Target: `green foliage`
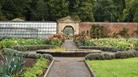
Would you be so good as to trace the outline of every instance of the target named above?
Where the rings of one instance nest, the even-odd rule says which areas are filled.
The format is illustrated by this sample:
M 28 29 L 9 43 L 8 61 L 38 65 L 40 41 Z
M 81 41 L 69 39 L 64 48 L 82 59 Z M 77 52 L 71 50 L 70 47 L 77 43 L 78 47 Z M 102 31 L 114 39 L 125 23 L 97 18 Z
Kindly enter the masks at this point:
M 91 21 L 104 22 L 102 21 L 117 22 L 123 21 L 130 22 L 137 22 L 138 20 L 138 13 L 137 15 L 138 8 L 137 10 L 138 1 L 136 0 L 0 0 L 0 20 L 10 20 L 14 18 L 25 18 L 26 20 L 33 21 L 55 21 L 60 18 L 67 16 L 79 16 L 79 18 L 83 21 Z M 56 8 L 55 6 L 56 4 Z
M 86 60 L 104 60 L 117 59 L 123 59 L 135 57 L 138 57 L 138 51 L 120 51 L 122 52 L 110 53 L 93 53 L 89 54 L 86 56 L 85 57 Z
M 8 54 L 4 55 L 3 56 L 2 64 L 0 64 L 0 77 L 13 77 L 21 73 L 23 68 L 24 58 L 22 54 L 18 54 L 13 52 L 8 52 L 6 53 Z
M 96 0 L 94 4 L 93 11 L 94 9 L 93 13 L 94 11 L 94 15 L 95 21 L 101 22 L 108 21 L 114 22 L 119 20 L 119 15 L 118 17 L 119 13 L 118 15 L 118 8 L 117 10 L 118 6 L 118 4 L 116 7 L 116 2 L 115 2 L 112 0 Z
M 103 26 L 97 25 L 93 25 L 91 29 L 90 34 L 92 38 L 103 38 L 107 36 L 105 30 Z
M 109 47 L 121 50 L 129 50 L 138 48 L 138 39 L 135 38 L 123 39 L 124 38 L 120 39 L 106 38 L 102 38 L 104 39 L 96 39 L 86 40 L 82 41 L 84 42 L 80 41 L 81 45 L 86 46 L 92 46 L 105 47 Z
M 53 39 L 51 40 L 47 40 L 46 43 L 47 44 L 59 47 L 60 46 L 62 45 L 63 41 L 58 39 Z
M 47 3 L 43 1 L 45 0 L 38 0 L 36 7 L 37 7 L 37 18 L 43 21 L 47 19 L 46 16 L 47 18 L 48 8 L 46 7 L 49 7 L 45 4 Z
M 14 39 L 4 39 L 1 41 L 0 42 L 0 49 L 5 48 L 10 48 L 16 46 L 23 46 L 30 45 L 31 48 L 31 45 L 36 45 L 34 47 L 38 45 L 41 45 L 36 48 L 34 48 L 35 49 L 37 49 L 38 47 L 38 49 L 42 47 L 43 48 L 48 48 L 48 46 L 41 46 L 44 45 L 49 45 L 49 47 L 52 46 L 57 46 L 57 47 L 62 45 L 63 41 L 58 39 L 52 39 L 48 40 L 40 39 L 16 39 L 12 38 Z M 28 50 L 26 48 L 22 47 L 23 49 Z M 33 47 L 32 49 L 33 50 Z
M 3 48 L 9 48 L 13 46 L 20 45 L 41 45 L 45 44 L 45 40 L 39 39 L 5 39 L 1 41 L 0 42 L 0 47 Z
M 129 22 L 137 22 L 138 20 L 138 8 L 137 10 L 138 5 L 138 1 L 136 0 L 126 0 L 126 6 L 127 6 L 125 10 L 124 11 L 124 21 Z
M 32 68 L 26 68 L 23 74 L 23 77 L 37 77 L 41 75 L 44 71 L 44 69 L 48 67 L 48 60 L 43 58 L 41 58 L 37 60 L 35 64 L 34 64 Z

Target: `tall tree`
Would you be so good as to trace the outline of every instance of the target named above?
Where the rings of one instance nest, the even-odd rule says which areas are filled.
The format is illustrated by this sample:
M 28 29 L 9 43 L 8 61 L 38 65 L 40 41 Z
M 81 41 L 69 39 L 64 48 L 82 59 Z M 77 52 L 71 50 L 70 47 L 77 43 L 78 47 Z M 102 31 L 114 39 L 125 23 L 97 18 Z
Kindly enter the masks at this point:
M 123 12 L 126 7 L 126 5 L 125 0 L 113 0 L 113 5 L 115 5 L 116 11 L 115 9 L 116 15 L 117 22 L 118 21 L 122 21 L 123 19 Z
M 15 18 L 15 13 L 16 9 L 15 11 L 16 7 L 13 1 L 14 0 L 5 0 L 2 7 L 2 11 L 6 17 L 6 18 L 11 20 L 11 19 Z
M 80 3 L 80 0 L 69 0 L 69 15 L 74 16 L 78 16 L 78 10 L 79 12 L 78 8 Z
M 2 13 L 1 8 L 2 6 L 0 2 L 0 20 L 2 20 Z
M 93 0 L 87 0 L 83 1 L 85 0 L 80 0 L 80 3 L 78 9 L 79 9 L 78 14 L 81 20 L 84 21 L 94 21 L 93 12 L 93 8 L 92 10 L 93 4 Z
M 132 21 L 137 22 L 138 22 L 138 1 L 136 0 L 126 0 L 127 7 L 124 12 L 124 21 L 127 22 L 134 22 Z
M 36 12 L 37 14 L 38 19 L 43 21 L 47 20 L 48 12 L 48 8 L 46 2 L 43 0 L 39 0 L 37 3 L 36 9 L 37 8 L 36 10 L 38 11 Z
M 94 11 L 94 15 L 95 21 L 99 21 L 97 22 L 101 21 L 99 22 L 108 21 L 117 21 L 116 13 L 116 9 L 115 5 L 114 5 L 112 0 L 96 0 L 94 4 L 94 9 L 93 7 Z
M 49 19 L 53 21 L 55 21 L 60 18 L 65 16 L 69 15 L 68 4 L 69 3 L 65 0 L 48 0 L 46 1 L 49 9 L 48 11 L 49 13 Z

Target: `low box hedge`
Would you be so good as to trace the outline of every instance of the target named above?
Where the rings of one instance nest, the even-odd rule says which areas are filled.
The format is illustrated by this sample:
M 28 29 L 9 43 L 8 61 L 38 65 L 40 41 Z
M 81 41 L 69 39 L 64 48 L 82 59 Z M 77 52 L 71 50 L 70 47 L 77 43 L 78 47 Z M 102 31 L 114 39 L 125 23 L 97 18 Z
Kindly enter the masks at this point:
M 14 46 L 11 48 L 19 51 L 30 51 L 42 49 L 48 49 L 56 47 L 52 45 L 25 45 L 23 46 Z
M 117 52 L 116 51 L 115 56 L 118 60 L 118 57 L 120 59 L 121 57 L 121 59 L 134 57 L 138 57 L 138 51 L 125 51 L 121 52 Z
M 9 54 L 10 52 L 14 52 L 16 56 L 16 53 L 23 54 L 24 57 L 27 58 L 39 59 L 40 58 L 45 58 L 51 61 L 53 60 L 53 56 L 49 54 L 44 54 L 32 53 L 28 53 L 20 51 L 19 51 L 12 49 L 8 48 L 4 48 L 2 51 L 2 54 L 5 55 Z
M 134 57 L 138 57 L 138 51 L 118 51 L 120 52 L 112 53 L 93 53 L 89 54 L 84 58 L 87 60 L 104 60 L 117 59 L 122 59 Z
M 118 51 L 124 51 L 122 50 L 121 50 L 109 47 L 105 47 L 95 46 L 79 46 L 79 49 L 93 49 L 105 51 L 117 52 Z

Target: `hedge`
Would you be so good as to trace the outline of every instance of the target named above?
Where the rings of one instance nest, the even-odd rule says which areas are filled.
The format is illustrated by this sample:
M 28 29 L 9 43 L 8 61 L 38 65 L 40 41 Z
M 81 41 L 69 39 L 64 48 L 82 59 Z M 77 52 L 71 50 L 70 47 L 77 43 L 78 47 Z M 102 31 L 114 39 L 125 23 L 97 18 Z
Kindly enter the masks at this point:
M 104 60 L 117 59 L 122 59 L 134 57 L 138 57 L 138 51 L 123 51 L 123 52 L 109 53 L 93 53 L 89 54 L 84 58 L 87 60 Z

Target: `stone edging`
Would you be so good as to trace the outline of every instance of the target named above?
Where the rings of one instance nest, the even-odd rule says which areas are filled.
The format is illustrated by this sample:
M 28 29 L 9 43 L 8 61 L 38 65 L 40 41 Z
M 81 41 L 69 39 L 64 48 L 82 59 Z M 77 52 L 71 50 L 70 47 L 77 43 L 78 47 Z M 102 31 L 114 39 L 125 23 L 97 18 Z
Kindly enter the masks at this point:
M 55 61 L 54 59 L 53 59 L 49 66 L 48 67 L 48 68 L 45 73 L 43 77 L 47 77 L 49 72 L 51 69 Z
M 96 77 L 96 75 L 92 69 L 90 69 L 90 67 L 86 62 L 85 60 L 84 62 L 90 73 L 92 77 Z

